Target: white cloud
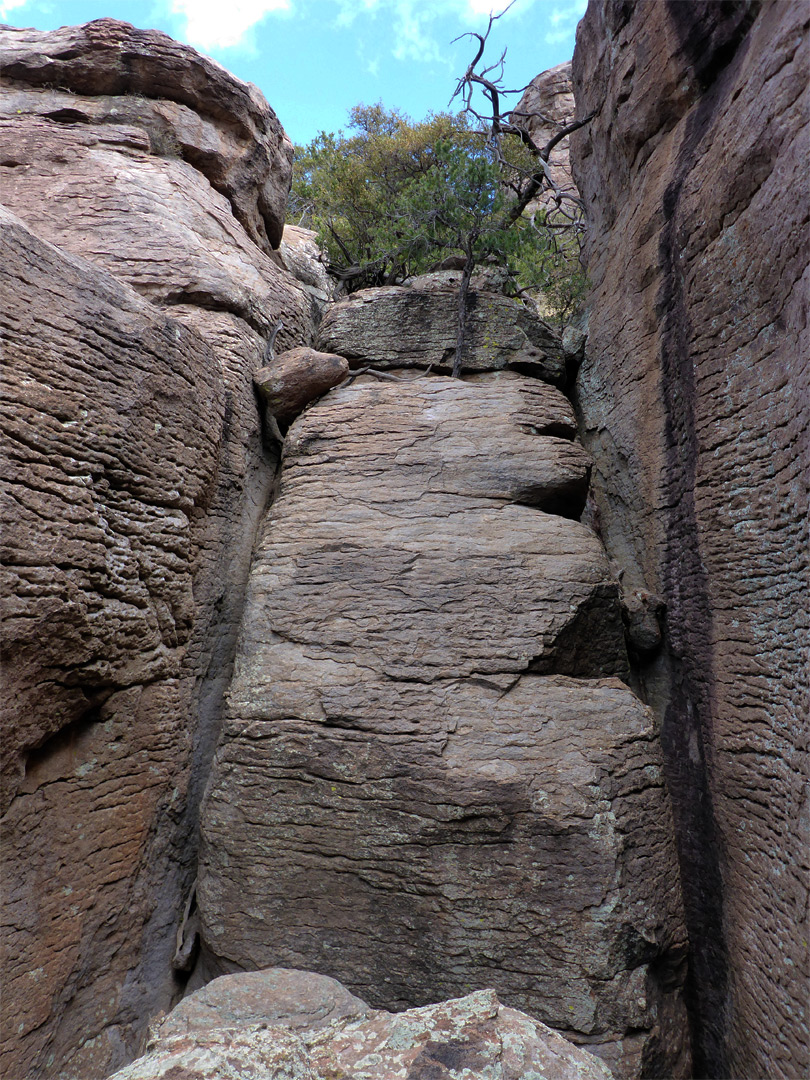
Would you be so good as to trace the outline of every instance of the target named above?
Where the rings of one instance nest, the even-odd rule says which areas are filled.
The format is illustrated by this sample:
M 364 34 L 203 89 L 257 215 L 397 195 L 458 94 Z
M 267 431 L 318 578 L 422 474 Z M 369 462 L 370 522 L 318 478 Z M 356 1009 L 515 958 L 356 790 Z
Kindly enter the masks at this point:
M 467 0 L 465 1 L 462 7 L 466 8 L 465 14 L 468 19 L 478 22 L 482 19 L 487 18 L 492 14 L 497 16 L 503 12 L 508 5 L 508 0 Z M 457 7 L 460 5 L 453 5 Z
M 243 45 L 249 31 L 271 13 L 286 14 L 292 10 L 292 0 L 224 0 L 180 0 L 170 0 L 169 10 L 172 15 L 180 16 L 184 21 L 182 37 L 191 44 L 206 49 L 234 48 Z
M 28 0 L 3 0 L 0 4 L 0 20 L 4 21 L 7 19 L 12 11 L 18 8 L 26 6 Z
M 511 6 L 508 0 L 331 0 L 328 4 L 321 2 L 320 9 L 331 7 L 335 25 L 348 28 L 364 17 L 380 17 L 390 26 L 391 54 L 398 60 L 448 63 L 447 42 L 437 40 L 434 30 L 435 20 L 452 15 L 478 32 L 484 29 L 490 13 L 497 16 L 505 13 L 505 18 L 524 15 L 530 7 L 541 4 L 546 10 L 555 3 L 547 18 L 551 28 L 545 36 L 547 43 L 561 41 L 573 33 L 576 23 L 584 12 L 588 0 L 518 0 Z M 178 35 L 193 45 L 208 50 L 249 46 L 251 29 L 271 14 L 307 16 L 317 6 L 310 0 L 168 0 L 168 12 L 183 21 Z M 0 0 L 0 8 L 18 5 L 26 0 Z
M 479 29 L 492 12 L 497 15 L 509 7 L 509 0 L 335 0 L 339 10 L 336 20 L 338 26 L 350 26 L 361 16 L 371 13 L 381 15 L 389 21 L 392 33 L 392 55 L 399 60 L 448 62 L 446 55 L 446 42 L 437 40 L 432 32 L 432 25 L 436 19 L 453 14 L 466 24 Z M 524 8 L 535 0 L 517 0 L 516 8 Z

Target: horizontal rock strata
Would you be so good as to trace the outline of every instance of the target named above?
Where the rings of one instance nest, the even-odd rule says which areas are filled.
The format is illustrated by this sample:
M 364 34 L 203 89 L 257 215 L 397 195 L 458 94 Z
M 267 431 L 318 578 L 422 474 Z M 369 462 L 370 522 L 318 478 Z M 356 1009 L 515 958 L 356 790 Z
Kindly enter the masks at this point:
M 309 334 L 310 303 L 293 278 L 258 248 L 234 217 L 229 201 L 212 187 L 206 176 L 180 157 L 154 154 L 143 123 L 100 124 L 56 121 L 35 114 L 0 119 L 0 161 L 3 167 L 3 205 L 35 224 L 40 235 L 74 253 L 83 255 L 121 278 L 160 305 L 192 304 L 235 314 L 264 337 L 284 315 L 277 348 L 293 347 Z
M 557 389 L 510 372 L 475 376 L 468 381 L 400 372 L 397 384 L 364 377 L 332 391 L 294 423 L 287 436 L 280 493 L 263 526 L 254 564 L 229 709 L 204 810 L 199 894 L 205 969 L 208 973 L 281 963 L 330 973 L 375 1005 L 400 1009 L 492 985 L 504 999 L 598 1050 L 624 1076 L 639 1076 L 654 1060 L 680 1077 L 686 1066 L 678 983 L 684 944 L 667 806 L 651 715 L 620 681 L 601 677 L 627 668 L 616 589 L 596 535 L 575 520 L 586 490 L 588 462 L 573 436 L 572 410 Z
M 128 288 L 83 260 L 59 252 L 6 215 L 3 220 L 4 402 L 4 635 L 3 808 L 5 1015 L 4 1075 L 43 1076 L 52 1060 L 64 1061 L 109 1026 L 121 1005 L 123 974 L 141 962 L 139 942 L 154 906 L 146 900 L 153 874 L 167 874 L 165 860 L 183 803 L 191 744 L 189 708 L 194 680 L 187 664 L 196 619 L 194 587 L 201 533 L 199 518 L 216 482 L 225 401 L 218 361 L 199 337 L 166 317 Z M 111 1051 L 102 1036 L 80 1061 L 78 1076 L 100 1075 Z M 155 991 L 167 994 L 167 971 Z
M 193 873 L 196 807 L 219 724 L 256 524 L 272 489 L 276 459 L 264 446 L 251 375 L 264 360 L 267 334 L 283 318 L 280 347 L 297 347 L 311 336 L 311 299 L 274 256 L 289 177 L 288 143 L 274 115 L 255 90 L 163 35 L 103 19 L 82 29 L 0 31 L 0 196 L 21 220 L 4 226 L 2 264 L 6 462 L 4 624 L 5 647 L 3 876 L 8 888 L 4 947 L 11 958 L 3 1000 L 3 1075 L 93 1080 L 133 1055 L 148 1017 L 176 994 L 170 959 Z
M 318 348 L 345 356 L 354 368 L 369 364 L 379 367 L 429 365 L 442 369 L 452 369 L 456 346 L 458 318 L 458 287 L 433 281 L 430 274 L 408 286 L 394 286 L 365 289 L 331 305 L 326 311 L 317 339 Z M 498 293 L 472 289 L 469 298 L 467 329 L 469 343 L 465 365 L 467 370 L 494 370 L 510 367 L 522 368 L 551 382 L 562 383 L 565 377 L 565 363 L 559 340 L 542 320 L 528 308 Z
M 46 33 L 8 27 L 0 31 L 5 89 L 0 113 L 10 117 L 34 113 L 57 124 L 124 125 L 144 130 L 153 151 L 160 156 L 182 158 L 202 173 L 211 185 L 229 201 L 234 216 L 257 246 L 268 251 L 279 246 L 292 174 L 293 147 L 277 118 L 256 87 L 235 78 L 215 62 L 159 32 L 139 29 L 114 19 L 100 19 L 82 26 L 64 27 Z

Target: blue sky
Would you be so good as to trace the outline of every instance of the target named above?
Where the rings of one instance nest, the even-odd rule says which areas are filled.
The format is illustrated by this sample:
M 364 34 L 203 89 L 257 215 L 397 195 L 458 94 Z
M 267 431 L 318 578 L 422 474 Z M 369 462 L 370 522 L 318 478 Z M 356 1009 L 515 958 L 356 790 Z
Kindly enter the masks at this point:
M 307 143 L 321 130 L 333 131 L 345 126 L 349 107 L 381 101 L 419 120 L 429 111 L 445 109 L 456 82 L 474 53 L 469 39 L 451 45 L 452 38 L 471 30 L 484 31 L 490 10 L 502 11 L 506 0 L 0 0 L 0 22 L 46 30 L 110 15 L 142 27 L 157 28 L 211 56 L 241 78 L 259 85 L 294 142 Z M 575 28 L 586 7 L 586 0 L 518 0 L 493 29 L 487 55 L 494 62 L 507 47 L 506 78 L 508 88 L 520 88 L 539 72 L 571 58 Z

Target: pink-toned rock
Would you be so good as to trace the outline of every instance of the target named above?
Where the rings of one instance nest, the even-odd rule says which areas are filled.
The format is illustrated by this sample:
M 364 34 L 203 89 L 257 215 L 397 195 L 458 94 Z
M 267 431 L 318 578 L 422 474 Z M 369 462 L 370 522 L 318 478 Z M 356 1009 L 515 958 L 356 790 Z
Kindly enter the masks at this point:
M 143 1057 L 115 1073 L 109 1080 L 323 1080 L 323 1074 L 312 1070 L 310 1056 L 302 1040 L 289 1029 L 261 1023 L 233 1028 L 225 1027 L 209 1028 L 200 1033 L 168 1036 Z
M 277 458 L 264 448 L 251 375 L 262 363 L 269 329 L 283 318 L 282 348 L 298 346 L 311 336 L 311 299 L 278 263 L 265 234 L 279 224 L 290 170 L 281 129 L 256 91 L 167 37 L 105 20 L 83 29 L 0 31 L 2 197 L 20 218 L 4 220 L 2 242 L 5 480 L 3 843 L 5 983 L 2 1070 L 9 1077 L 56 1075 L 91 1080 L 133 1055 L 150 1015 L 171 1003 L 178 990 L 171 968 L 175 937 L 193 880 L 195 818 L 227 686 L 256 524 L 272 489 Z
M 241 82 L 215 62 L 158 31 L 138 29 L 125 22 L 104 18 L 80 26 L 64 27 L 48 32 L 7 27 L 0 30 L 0 49 L 5 90 L 2 111 L 7 116 L 35 113 L 58 124 L 126 125 L 142 129 L 154 154 L 182 157 L 202 173 L 229 202 L 235 216 L 254 242 L 265 251 L 280 246 L 287 198 L 291 182 L 293 148 L 273 111 L 253 84 Z
M 612 1080 L 612 1073 L 602 1061 L 567 1041 L 558 1033 L 517 1010 L 505 1008 L 492 990 L 397 1014 L 365 1010 L 359 1017 L 348 1014 L 308 1027 L 296 1024 L 296 1031 L 279 1024 L 271 990 L 268 1017 L 262 1022 L 255 1014 L 262 997 L 252 997 L 260 973 L 230 977 L 227 990 L 221 986 L 210 998 L 212 1010 L 201 1023 L 176 1022 L 175 1015 L 186 1003 L 178 1007 L 159 1028 L 147 1054 L 109 1080 L 321 1080 L 346 1076 L 358 1080 L 470 1080 L 525 1080 L 534 1076 L 552 1080 Z M 320 1001 L 320 984 L 330 984 L 329 995 L 340 985 L 308 972 L 287 972 L 292 984 L 299 984 L 303 995 L 294 1008 L 305 1007 L 308 986 Z M 241 1010 L 240 981 L 250 981 L 249 1006 Z M 216 1025 L 216 1006 L 222 1008 L 222 1020 Z M 271 982 L 281 976 L 280 972 L 268 973 Z
M 147 133 L 138 125 L 98 123 L 59 123 L 46 117 L 25 114 L 0 120 L 0 159 L 3 163 L 3 205 L 36 227 L 36 231 L 44 238 L 107 269 L 154 302 L 166 306 L 192 304 L 232 313 L 265 338 L 283 315 L 284 326 L 277 342 L 279 348 L 295 347 L 310 336 L 310 300 L 291 276 L 258 248 L 234 216 L 229 200 L 214 189 L 203 173 L 181 158 L 153 154 Z M 50 95 L 50 90 L 36 91 L 37 96 Z
M 502 1080 L 523 1080 L 536 1074 L 550 1080 L 612 1080 L 612 1073 L 603 1062 L 567 1041 L 556 1031 L 518 1011 L 503 1007 L 494 991 L 483 990 L 461 998 L 393 1015 L 384 1013 L 349 1026 L 310 1052 L 319 1074 L 329 1075 L 330 1067 L 359 1080 L 384 1080 L 395 1075 L 410 1080 L 463 1080 L 469 1076 Z
M 208 613 L 194 591 L 198 578 L 202 510 L 215 490 L 226 401 L 218 362 L 203 340 L 164 315 L 130 289 L 85 261 L 59 252 L 3 211 L 3 319 L 4 549 L 3 846 L 5 974 L 3 1072 L 10 1077 L 44 1074 L 47 1053 L 71 1076 L 70 1057 L 79 1053 L 78 1076 L 99 1075 L 109 1060 L 102 1033 L 125 1004 L 124 975 L 141 964 L 140 941 L 149 933 L 154 894 L 182 887 L 168 858 L 189 781 L 196 643 Z M 157 998 L 171 994 L 170 976 L 152 988 Z M 82 1060 L 81 1045 L 96 1038 Z
M 673 795 L 692 952 L 690 988 L 698 1076 L 809 1076 L 810 805 L 808 801 L 808 478 L 810 471 L 810 341 L 807 314 L 810 273 L 808 249 L 810 82 L 810 8 L 805 2 L 722 3 L 626 3 L 592 0 L 579 29 L 573 71 L 579 111 L 601 110 L 589 126 L 571 137 L 574 172 L 588 214 L 589 342 L 576 387 L 585 443 L 594 455 L 595 517 L 630 599 L 639 592 L 656 594 L 666 605 L 663 648 L 639 672 L 661 722 L 669 789 Z
M 163 1042 L 167 1037 L 188 1034 L 197 1034 L 213 1028 L 264 1023 L 312 1033 L 330 1025 L 363 1019 L 371 1011 L 369 1006 L 332 978 L 312 972 L 280 968 L 271 968 L 258 971 L 219 976 L 181 1001 L 156 1028 L 154 1038 Z
M 568 124 L 575 119 L 576 111 L 571 75 L 571 60 L 541 73 L 532 80 L 515 107 L 513 114 L 513 121 L 527 131 L 535 144 L 540 150 Z M 571 196 L 577 196 L 578 192 L 572 177 L 569 147 L 570 136 L 566 136 L 554 147 L 549 157 L 547 175 L 559 191 Z M 554 195 L 547 191 L 538 200 L 539 205 L 552 210 L 555 206 Z
M 361 377 L 330 392 L 294 422 L 287 435 L 280 489 L 257 544 L 234 680 L 204 809 L 198 893 L 204 972 L 212 974 L 279 963 L 328 973 L 376 1006 L 401 1009 L 491 985 L 507 1004 L 523 1009 L 605 1056 L 620 1077 L 639 1077 L 650 1059 L 672 1078 L 688 1075 L 688 1042 L 680 994 L 685 948 L 671 828 L 651 714 L 620 680 L 604 677 L 627 669 L 617 591 L 597 536 L 575 520 L 587 487 L 587 460 L 575 440 L 572 407 L 555 387 L 511 372 L 477 374 L 467 381 L 398 371 L 398 382 Z
M 328 274 L 328 261 L 325 253 L 318 245 L 316 241 L 317 234 L 311 230 L 297 226 L 286 224 L 279 251 L 286 267 L 310 293 L 316 302 L 322 303 L 333 298 L 334 285 Z
M 288 423 L 310 403 L 344 380 L 349 375 L 349 364 L 345 358 L 332 353 L 323 353 L 307 347 L 300 347 L 278 355 L 269 365 L 258 370 L 253 377 L 254 385 L 270 413 L 280 422 Z

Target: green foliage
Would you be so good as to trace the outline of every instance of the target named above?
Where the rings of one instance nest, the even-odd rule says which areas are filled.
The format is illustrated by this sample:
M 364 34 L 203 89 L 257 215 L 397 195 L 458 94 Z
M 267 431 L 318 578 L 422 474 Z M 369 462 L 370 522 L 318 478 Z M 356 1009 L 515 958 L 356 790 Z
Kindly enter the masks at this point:
M 332 270 L 346 281 L 351 290 L 374 284 L 393 283 L 424 269 L 423 245 L 415 241 L 406 221 L 405 206 L 413 195 L 413 186 L 428 177 L 436 164 L 436 145 L 450 139 L 457 145 L 470 135 L 464 121 L 446 114 L 429 115 L 426 120 L 415 124 L 395 110 L 388 111 L 380 104 L 370 106 L 358 105 L 350 113 L 350 131 L 333 134 L 321 133 L 308 147 L 296 149 L 293 186 L 288 209 L 288 221 L 315 229 L 328 253 Z
M 330 258 L 331 269 L 349 291 L 372 285 L 397 283 L 414 274 L 425 272 L 450 253 L 462 256 L 470 268 L 487 260 L 508 268 L 516 291 L 541 290 L 548 317 L 568 315 L 581 288 L 579 267 L 571 241 L 560 243 L 542 214 L 533 222 L 526 216 L 511 224 L 508 215 L 516 182 L 535 171 L 535 162 L 518 138 L 502 139 L 496 152 L 485 133 L 472 129 L 466 115 L 432 114 L 417 124 L 378 103 L 371 106 L 358 105 L 351 111 L 349 132 L 321 133 L 309 146 L 297 149 L 287 221 L 315 229 Z
M 588 281 L 580 260 L 580 247 L 578 238 L 568 227 L 569 221 L 559 213 L 542 211 L 532 215 L 523 215 L 516 227 L 525 235 L 519 245 L 513 266 L 513 272 L 520 292 L 530 295 L 536 300 L 541 316 L 564 327 L 585 299 Z

